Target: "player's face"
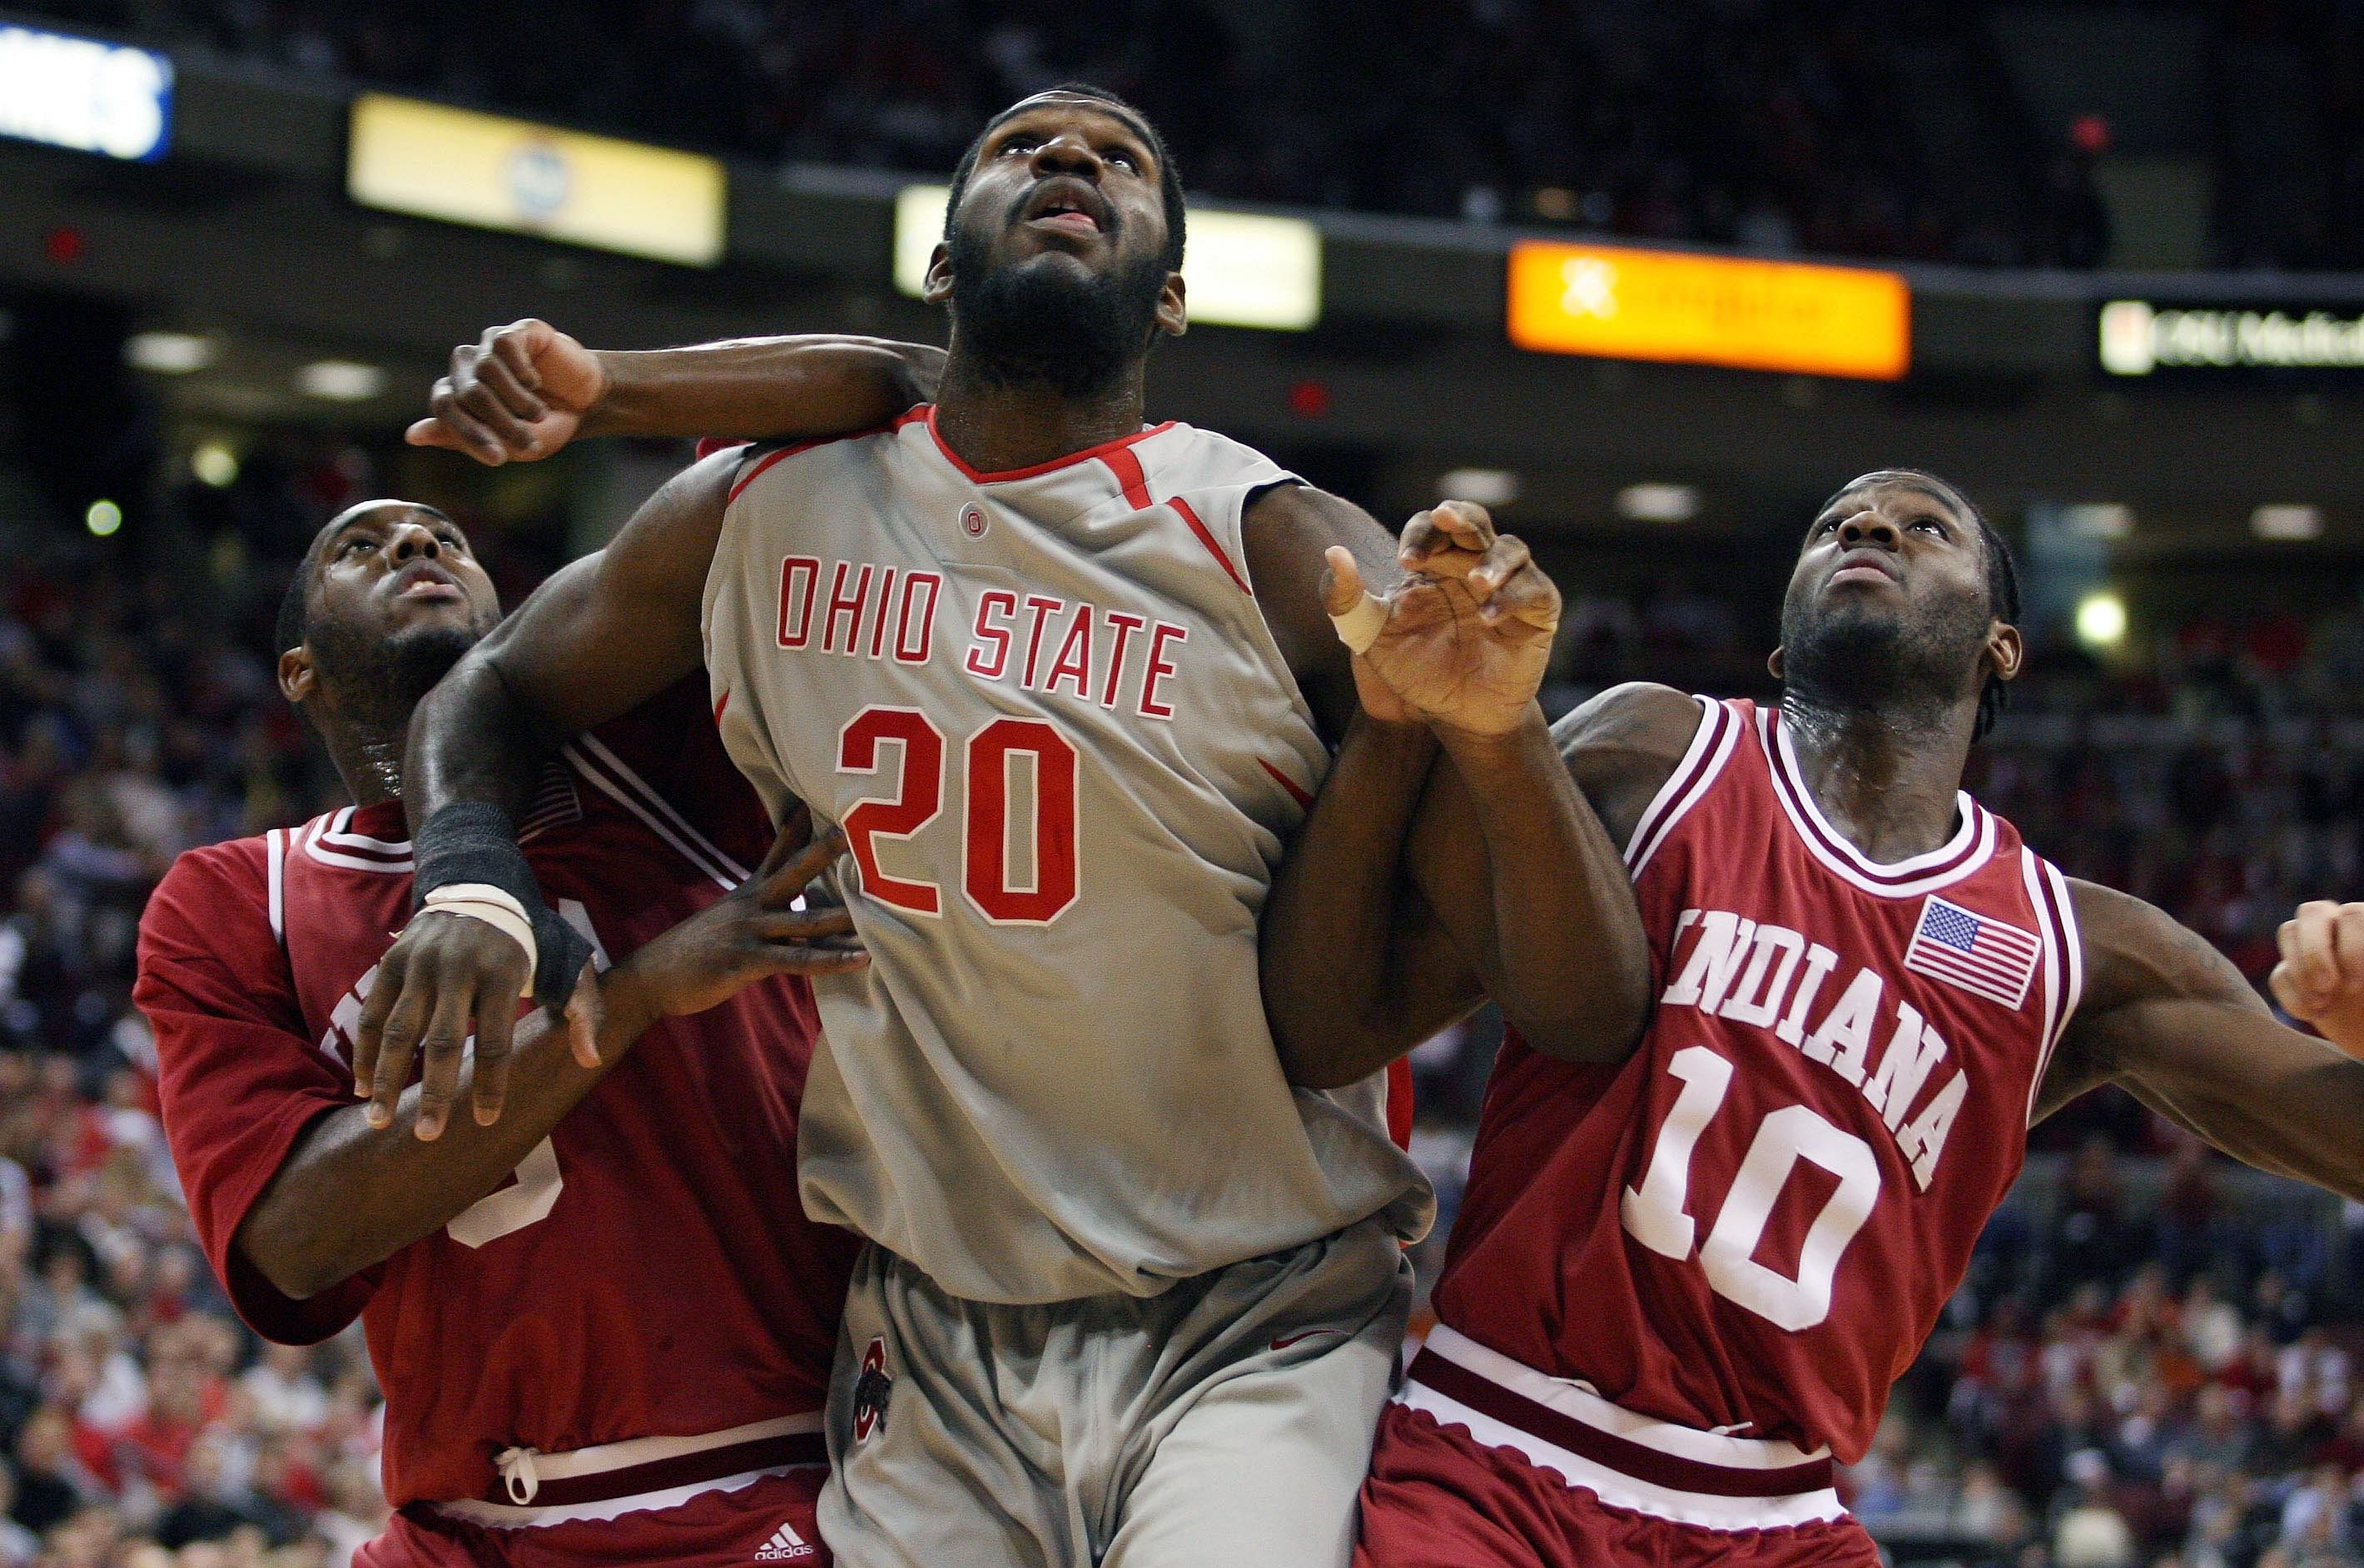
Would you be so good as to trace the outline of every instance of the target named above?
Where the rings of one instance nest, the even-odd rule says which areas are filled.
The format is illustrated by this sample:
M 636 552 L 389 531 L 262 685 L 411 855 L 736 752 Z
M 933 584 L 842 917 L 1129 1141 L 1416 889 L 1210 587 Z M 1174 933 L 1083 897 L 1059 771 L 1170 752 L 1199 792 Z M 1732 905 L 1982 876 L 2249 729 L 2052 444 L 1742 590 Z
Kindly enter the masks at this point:
M 316 570 L 315 615 L 360 645 L 391 644 L 417 637 L 438 639 L 464 635 L 470 642 L 488 632 L 499 617 L 497 595 L 458 526 L 429 509 L 396 500 L 356 506 L 343 517 L 323 547 Z
M 1171 332 L 1180 327 L 1180 284 L 1159 265 L 1169 239 L 1159 169 L 1152 148 L 1125 117 L 1088 99 L 1046 94 L 994 128 L 981 147 L 953 221 L 960 246 L 990 272 L 1023 272 L 1064 275 L 1076 283 L 1110 282 L 1154 269 L 1175 319 L 1161 307 L 1158 323 Z M 931 278 L 931 298 L 951 297 L 955 276 L 949 253 L 940 250 Z
M 1995 622 L 1983 543 L 1976 518 L 1957 498 L 1912 475 L 1872 474 L 1848 486 L 1812 523 L 1786 595 L 1775 672 L 1791 687 L 1846 706 L 1908 701 L 1949 705 L 1966 693 L 1974 695 L 1990 664 L 2008 679 L 2017 664 L 2017 633 Z
M 1851 486 L 1832 501 L 1812 523 L 1785 601 L 1785 627 L 1794 617 L 1809 625 L 1834 617 L 1888 619 L 1907 626 L 1935 618 L 1958 619 L 1964 606 L 1977 606 L 1983 616 L 1990 596 L 1982 543 L 1976 522 L 1953 497 L 1912 478 L 1873 475 Z

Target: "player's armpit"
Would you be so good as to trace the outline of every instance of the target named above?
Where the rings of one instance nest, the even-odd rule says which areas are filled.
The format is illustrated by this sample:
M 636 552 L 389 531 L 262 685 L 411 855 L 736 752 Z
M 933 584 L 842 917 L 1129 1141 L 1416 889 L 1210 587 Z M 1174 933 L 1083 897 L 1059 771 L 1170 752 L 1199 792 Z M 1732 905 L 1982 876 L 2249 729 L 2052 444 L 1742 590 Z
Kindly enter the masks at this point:
M 2088 883 L 2071 882 L 2071 895 L 2081 932 L 2087 970 L 2086 994 L 2040 1089 L 2036 1113 L 2046 1116 L 2086 1089 L 2111 1081 L 2216 1148 L 2258 1168 L 2364 1199 L 2364 1145 L 2354 1130 L 2364 1124 L 2364 1064 L 2279 1022 L 2232 964 L 2201 938 L 2140 900 Z

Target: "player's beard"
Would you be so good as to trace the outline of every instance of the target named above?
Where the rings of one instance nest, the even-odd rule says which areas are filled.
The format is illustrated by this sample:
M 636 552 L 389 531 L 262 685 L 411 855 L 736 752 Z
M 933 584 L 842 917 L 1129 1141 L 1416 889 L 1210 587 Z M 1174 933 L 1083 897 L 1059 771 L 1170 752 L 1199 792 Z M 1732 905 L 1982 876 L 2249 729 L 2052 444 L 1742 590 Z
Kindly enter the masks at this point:
M 1148 352 L 1167 269 L 1163 255 L 1126 261 L 1109 273 L 1079 275 L 1077 270 L 1035 259 L 998 268 L 992 263 L 984 240 L 967 227 L 955 228 L 950 242 L 953 312 L 962 350 L 987 381 L 1000 385 L 1044 387 L 1064 397 L 1079 399 L 1110 389 Z
M 1942 729 L 1967 692 L 1976 692 L 1980 677 L 1979 659 L 1991 624 L 1991 610 L 1984 600 L 1963 597 L 1935 606 L 1917 619 L 1874 612 L 1868 607 L 1847 603 L 1815 613 L 1808 602 L 1785 605 L 1782 629 L 1782 673 L 1785 704 L 1848 716 L 1878 715 L 1899 728 L 1918 731 Z
M 317 619 L 307 628 L 306 639 L 319 683 L 332 695 L 338 711 L 351 720 L 398 728 L 406 725 L 416 706 L 484 635 L 482 628 L 442 625 L 423 626 L 386 637 L 360 633 L 331 620 Z

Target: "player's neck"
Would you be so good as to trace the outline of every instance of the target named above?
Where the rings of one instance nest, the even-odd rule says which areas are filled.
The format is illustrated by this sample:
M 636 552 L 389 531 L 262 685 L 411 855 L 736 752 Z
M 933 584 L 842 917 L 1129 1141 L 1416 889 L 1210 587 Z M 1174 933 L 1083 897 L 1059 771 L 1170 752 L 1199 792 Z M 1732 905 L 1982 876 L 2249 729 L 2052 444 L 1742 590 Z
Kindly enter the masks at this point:
M 324 745 L 355 806 L 364 807 L 400 797 L 408 725 L 407 715 L 399 726 L 341 717 L 320 727 Z
M 1039 384 L 1003 381 L 985 373 L 954 340 L 940 385 L 936 416 L 937 434 L 972 470 L 989 474 L 1045 464 L 1136 433 L 1143 423 L 1144 363 L 1137 361 L 1104 388 L 1076 397 Z
M 1957 797 L 1970 744 L 1971 725 L 1957 716 L 1903 715 L 1875 708 L 1839 708 L 1793 692 L 1785 692 L 1781 705 L 1783 722 L 1807 786 L 1830 825 L 1875 862 L 1892 863 L 1941 849 L 1957 831 Z

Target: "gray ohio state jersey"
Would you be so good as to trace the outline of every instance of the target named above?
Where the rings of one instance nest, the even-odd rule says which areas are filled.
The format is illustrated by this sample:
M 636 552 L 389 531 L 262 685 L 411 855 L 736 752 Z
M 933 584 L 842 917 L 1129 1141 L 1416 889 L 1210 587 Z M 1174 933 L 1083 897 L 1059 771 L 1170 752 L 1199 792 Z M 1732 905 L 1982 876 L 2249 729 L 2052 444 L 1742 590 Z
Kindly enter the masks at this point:
M 924 406 L 878 432 L 750 456 L 737 476 L 704 598 L 704 637 L 722 738 L 776 818 L 794 796 L 849 836 L 839 876 L 873 962 L 865 972 L 816 981 L 827 1044 L 816 1055 L 801 1115 L 800 1191 L 813 1218 L 850 1226 L 969 1300 L 1034 1304 L 1104 1294 L 1156 1295 L 1176 1280 L 1302 1244 L 1377 1214 L 1406 1238 L 1426 1228 L 1433 1201 L 1417 1170 L 1385 1135 L 1383 1078 L 1332 1095 L 1290 1089 L 1279 1066 L 1259 999 L 1256 923 L 1282 844 L 1325 773 L 1329 756 L 1253 595 L 1239 537 L 1246 497 L 1290 477 L 1261 455 L 1217 435 L 1172 423 L 1031 470 L 979 474 L 951 452 Z

